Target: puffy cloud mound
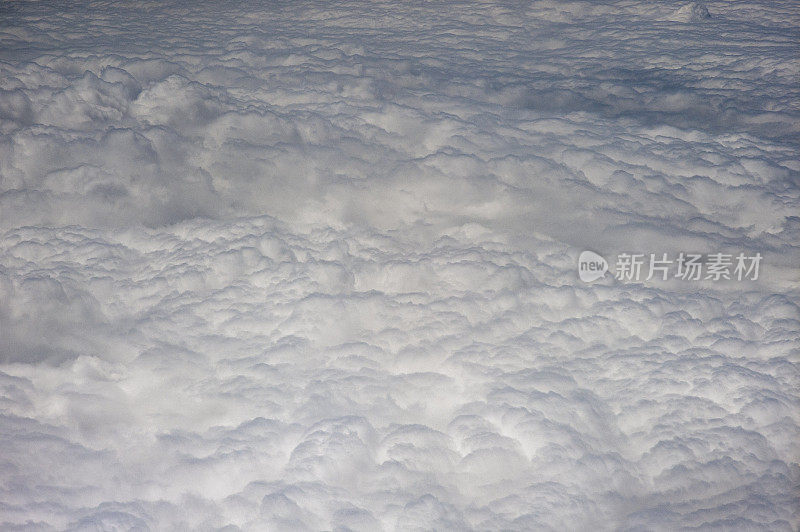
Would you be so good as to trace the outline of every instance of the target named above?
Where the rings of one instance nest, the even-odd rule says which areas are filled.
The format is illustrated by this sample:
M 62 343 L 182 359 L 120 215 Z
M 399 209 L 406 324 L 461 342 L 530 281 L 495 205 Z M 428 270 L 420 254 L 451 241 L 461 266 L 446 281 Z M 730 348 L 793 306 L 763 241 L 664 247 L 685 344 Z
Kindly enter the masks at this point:
M 556 530 L 795 529 L 800 517 L 795 491 L 800 479 L 800 308 L 796 265 L 800 259 L 800 184 L 796 9 L 793 2 L 539 1 L 527 2 L 74 2 L 6 2 L 0 8 L 0 524 L 6 530 Z M 765 261 L 758 282 L 580 282 L 574 264 L 583 248 L 602 252 L 761 252 Z

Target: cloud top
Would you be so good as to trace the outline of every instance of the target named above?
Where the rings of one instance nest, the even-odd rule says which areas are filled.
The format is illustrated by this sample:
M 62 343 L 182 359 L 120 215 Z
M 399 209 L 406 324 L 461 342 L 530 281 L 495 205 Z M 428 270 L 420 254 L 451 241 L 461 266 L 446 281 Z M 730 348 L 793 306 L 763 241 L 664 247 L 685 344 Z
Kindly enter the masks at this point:
M 42 530 L 554 530 L 596 528 L 612 530 L 738 529 L 795 530 L 800 514 L 793 492 L 800 479 L 798 370 L 798 204 L 797 13 L 793 2 L 681 3 L 662 1 L 540 2 L 296 3 L 4 3 L 0 8 L 0 464 L 0 528 Z M 629 283 L 608 275 L 584 284 L 576 266 L 584 249 L 609 259 L 617 252 L 760 252 L 766 257 L 758 283 Z

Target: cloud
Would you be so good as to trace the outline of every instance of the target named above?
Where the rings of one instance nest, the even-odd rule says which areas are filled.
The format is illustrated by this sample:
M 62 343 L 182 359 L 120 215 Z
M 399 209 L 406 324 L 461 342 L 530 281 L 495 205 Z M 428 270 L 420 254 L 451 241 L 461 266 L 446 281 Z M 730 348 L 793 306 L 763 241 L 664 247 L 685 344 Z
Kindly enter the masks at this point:
M 0 522 L 3 528 L 177 530 L 641 529 L 724 528 L 792 530 L 800 512 L 791 492 L 798 483 L 798 223 L 795 15 L 792 2 L 707 3 L 709 18 L 700 3 L 539 1 L 420 5 L 269 3 L 262 6 L 194 4 L 4 5 L 0 36 L 0 464 Z M 717 283 L 578 281 L 576 259 L 589 248 L 612 263 L 615 252 L 761 252 L 765 258 L 760 281 Z

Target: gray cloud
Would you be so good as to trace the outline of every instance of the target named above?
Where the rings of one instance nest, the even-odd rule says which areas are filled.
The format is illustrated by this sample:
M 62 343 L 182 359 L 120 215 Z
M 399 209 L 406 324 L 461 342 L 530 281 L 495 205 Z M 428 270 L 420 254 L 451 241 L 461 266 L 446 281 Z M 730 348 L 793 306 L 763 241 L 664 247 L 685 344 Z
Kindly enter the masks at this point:
M 334 6 L 320 3 L 7 3 L 0 7 L 0 509 L 2 528 L 40 530 L 391 530 L 738 529 L 795 530 L 800 511 L 792 492 L 798 484 L 798 313 L 797 14 L 792 2 L 625 2 L 348 3 Z M 758 283 L 580 283 L 574 263 L 583 248 L 601 252 L 762 252 L 766 262 Z

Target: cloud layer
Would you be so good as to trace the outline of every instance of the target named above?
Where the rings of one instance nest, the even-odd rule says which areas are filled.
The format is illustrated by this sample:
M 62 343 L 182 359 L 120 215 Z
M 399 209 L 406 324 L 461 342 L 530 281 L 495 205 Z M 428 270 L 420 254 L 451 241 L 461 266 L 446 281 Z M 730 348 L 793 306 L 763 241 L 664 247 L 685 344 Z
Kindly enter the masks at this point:
M 566 529 L 676 530 L 680 528 L 794 530 L 798 521 L 798 334 L 799 193 L 798 16 L 792 2 L 548 2 L 292 3 L 6 3 L 0 6 L 0 438 L 0 523 L 8 529 L 271 530 Z M 761 252 L 765 258 L 761 279 L 750 283 L 580 283 L 574 265 L 583 248 L 601 252 Z

